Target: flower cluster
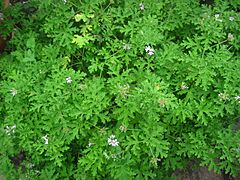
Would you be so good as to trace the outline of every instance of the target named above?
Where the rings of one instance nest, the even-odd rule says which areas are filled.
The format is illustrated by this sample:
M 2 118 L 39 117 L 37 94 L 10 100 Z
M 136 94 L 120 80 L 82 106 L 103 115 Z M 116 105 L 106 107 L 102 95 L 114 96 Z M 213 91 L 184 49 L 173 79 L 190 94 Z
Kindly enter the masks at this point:
M 125 133 L 127 131 L 127 127 L 125 125 L 121 125 L 119 128 L 120 131 Z
M 6 126 L 6 130 L 5 131 L 7 135 L 11 135 L 11 133 L 14 133 L 16 128 L 16 125 L 12 125 L 14 126 Z
M 152 47 L 148 46 L 147 47 L 146 45 L 145 50 L 151 57 L 153 55 L 155 51 Z
M 129 84 L 125 84 L 125 85 L 119 87 L 119 91 L 121 96 L 126 97 L 127 97 L 128 94 L 130 90 L 130 88 Z
M 115 147 L 116 145 L 117 147 L 119 143 L 117 139 L 115 139 L 115 135 L 111 135 L 108 139 L 108 144 Z
M 220 93 L 219 92 L 218 97 L 221 98 L 219 99 L 224 101 L 229 100 L 229 95 L 225 93 Z

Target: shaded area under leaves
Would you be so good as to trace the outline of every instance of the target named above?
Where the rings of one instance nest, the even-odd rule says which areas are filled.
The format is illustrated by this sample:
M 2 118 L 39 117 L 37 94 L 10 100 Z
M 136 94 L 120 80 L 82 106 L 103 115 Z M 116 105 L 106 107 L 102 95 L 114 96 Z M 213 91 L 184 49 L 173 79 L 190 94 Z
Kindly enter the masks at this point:
M 177 179 L 175 180 L 240 180 L 240 173 L 237 177 L 233 177 L 228 174 L 225 174 L 223 171 L 222 174 L 217 174 L 213 171 L 209 171 L 207 167 L 202 167 L 195 169 L 194 167 L 196 164 L 192 161 L 190 161 L 186 170 L 177 170 L 171 175 Z

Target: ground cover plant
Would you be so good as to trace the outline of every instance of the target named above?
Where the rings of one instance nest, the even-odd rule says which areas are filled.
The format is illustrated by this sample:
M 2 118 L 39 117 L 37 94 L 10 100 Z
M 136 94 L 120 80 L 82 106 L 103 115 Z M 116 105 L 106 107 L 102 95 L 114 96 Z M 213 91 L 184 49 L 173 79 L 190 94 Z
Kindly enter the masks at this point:
M 0 28 L 1 36 L 7 38 L 11 33 L 11 38 L 4 53 L 0 57 L 0 71 L 1 75 L 0 92 L 0 122 L 1 126 L 0 155 L 0 173 L 7 179 L 171 179 L 171 173 L 178 169 L 184 169 L 190 161 L 194 160 L 201 166 L 206 166 L 218 173 L 224 172 L 236 176 L 240 170 L 240 122 L 239 118 L 240 97 L 239 24 L 240 19 L 239 8 L 239 1 L 216 0 L 212 6 L 202 5 L 197 0 L 146 0 L 142 1 L 112 0 L 65 0 L 33 0 L 26 3 L 17 3 L 4 10 L 4 19 Z

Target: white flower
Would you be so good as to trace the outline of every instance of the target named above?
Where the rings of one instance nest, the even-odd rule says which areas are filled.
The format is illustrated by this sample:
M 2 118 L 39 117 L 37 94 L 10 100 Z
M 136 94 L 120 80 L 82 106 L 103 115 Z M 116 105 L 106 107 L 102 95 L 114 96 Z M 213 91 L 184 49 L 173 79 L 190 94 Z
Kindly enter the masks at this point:
M 44 139 L 46 145 L 47 143 L 48 145 L 48 139 L 47 135 L 43 136 L 42 139 Z
M 220 17 L 220 14 L 216 14 L 214 15 L 216 19 Z
M 115 147 L 116 145 L 117 147 L 119 143 L 117 139 L 115 139 L 115 135 L 111 135 L 108 139 L 108 144 Z
M 240 100 L 240 96 L 236 96 L 235 98 L 236 100 Z
M 126 50 L 130 50 L 131 48 L 129 44 L 125 44 L 124 42 L 123 47 L 123 49 Z
M 16 96 L 17 94 L 17 90 L 15 89 L 11 89 L 10 92 L 12 96 Z
M 63 0 L 64 4 L 68 3 L 67 2 L 67 0 Z
M 66 80 L 66 82 L 69 83 L 67 84 L 72 83 L 72 81 L 71 77 L 67 77 Z
M 228 41 L 233 41 L 234 39 L 234 38 L 233 34 L 229 33 L 228 34 Z
M 229 19 L 230 21 L 234 21 L 235 18 L 232 16 L 230 16 Z
M 151 57 L 154 53 L 154 49 L 153 51 L 149 51 L 148 53 Z
M 222 19 L 219 19 L 220 15 L 221 14 L 215 14 L 215 20 L 221 22 L 222 22 Z
M 240 96 L 235 96 L 235 100 L 239 102 L 240 104 Z
M 109 145 L 113 146 L 115 146 L 113 147 L 118 146 L 119 142 L 118 143 L 117 139 L 109 139 L 108 141 Z
M 7 135 L 10 135 L 10 127 L 8 126 L 6 126 L 6 130 L 5 130 Z
M 15 133 L 16 125 L 12 125 L 14 126 L 6 126 L 6 130 L 5 131 L 7 135 L 11 135 L 11 133 Z
M 145 50 L 150 56 L 154 54 L 155 50 L 153 48 L 149 46 L 145 46 Z
M 145 46 L 145 51 L 148 52 L 152 49 L 151 48 L 150 46 Z
M 108 138 L 113 139 L 115 138 L 115 135 L 112 135 Z
M 183 82 L 181 85 L 181 89 L 184 90 L 184 89 L 188 89 L 189 87 Z
M 88 145 L 88 147 L 90 147 L 94 145 L 93 143 L 89 142 Z
M 29 163 L 29 168 L 32 169 L 35 165 L 33 163 Z
M 139 5 L 140 10 L 143 11 L 144 9 L 144 5 L 145 4 L 141 3 Z

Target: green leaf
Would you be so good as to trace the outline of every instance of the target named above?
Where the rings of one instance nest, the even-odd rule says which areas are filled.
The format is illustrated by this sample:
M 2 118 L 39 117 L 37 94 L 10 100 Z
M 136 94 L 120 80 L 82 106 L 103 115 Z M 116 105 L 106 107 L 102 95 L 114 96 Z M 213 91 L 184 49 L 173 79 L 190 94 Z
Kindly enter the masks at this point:
M 90 42 L 88 41 L 93 41 L 94 39 L 92 36 L 88 35 L 83 36 L 75 35 L 74 36 L 74 37 L 72 41 L 72 43 L 74 43 L 78 45 L 80 49 L 81 48 L 82 48 Z
M 76 14 L 74 17 L 76 22 L 80 22 L 79 21 L 83 20 L 83 22 L 86 22 L 88 19 L 85 14 Z

